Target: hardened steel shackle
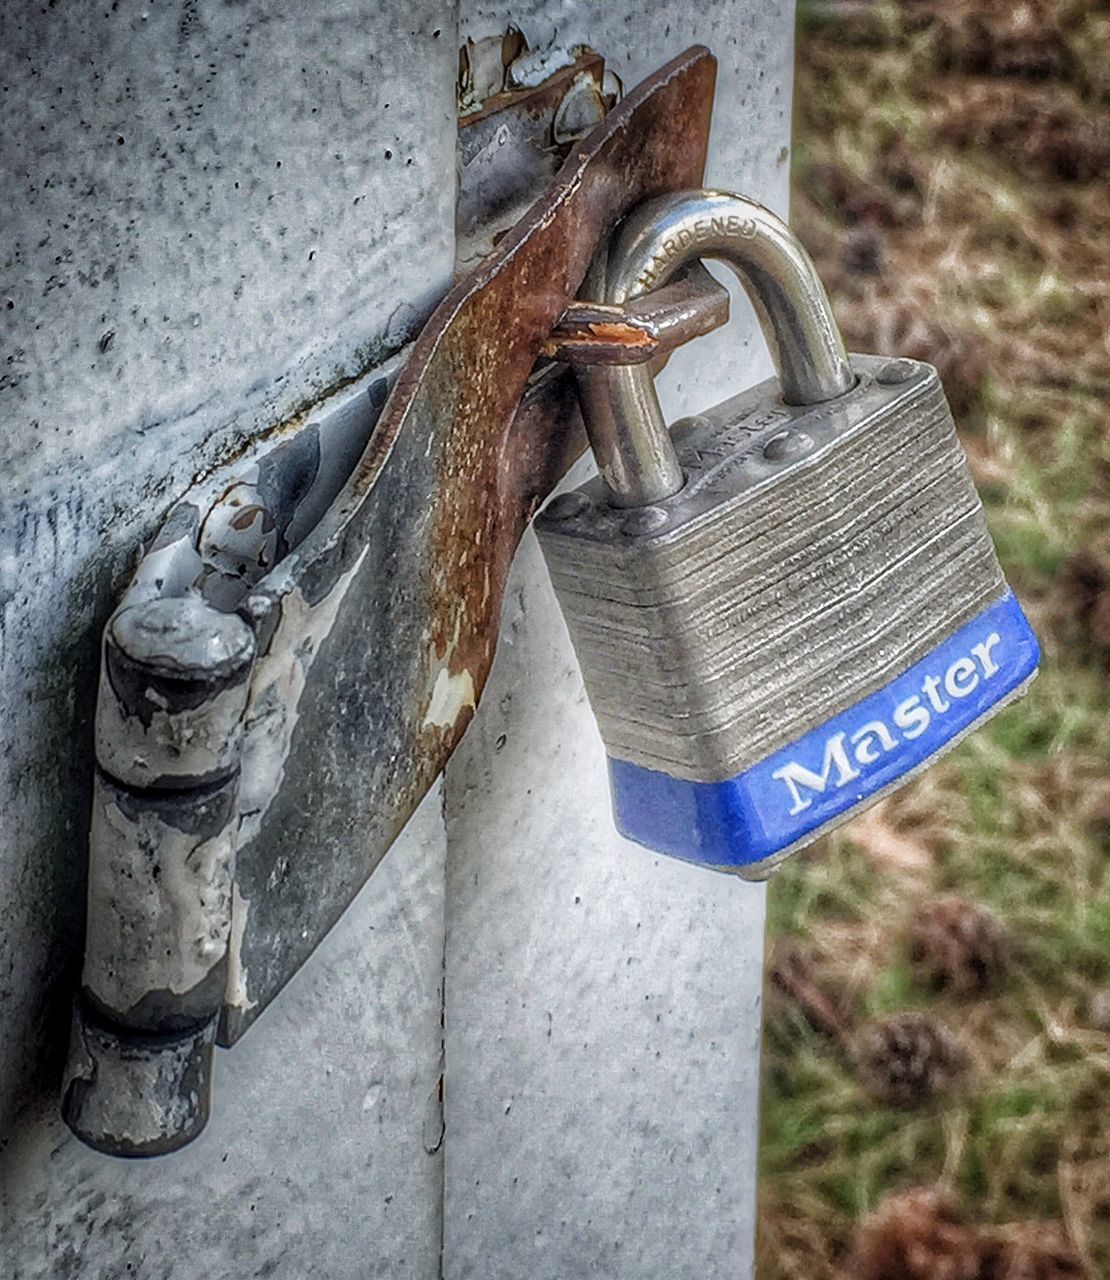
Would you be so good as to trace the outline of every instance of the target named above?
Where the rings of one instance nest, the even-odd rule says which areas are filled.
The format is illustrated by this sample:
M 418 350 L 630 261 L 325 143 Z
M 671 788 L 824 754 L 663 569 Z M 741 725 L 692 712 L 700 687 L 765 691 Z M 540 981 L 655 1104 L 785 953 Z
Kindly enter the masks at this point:
M 680 267 L 694 259 L 719 258 L 733 269 L 750 296 L 777 368 L 785 402 L 800 406 L 834 399 L 852 388 L 855 378 L 826 293 L 808 253 L 783 221 L 762 205 L 739 195 L 715 190 L 693 190 L 665 195 L 642 203 L 620 225 L 591 275 L 590 285 L 601 290 L 604 302 L 621 303 L 663 285 Z M 579 369 L 585 421 L 596 461 L 613 506 L 638 507 L 666 498 L 683 487 L 683 475 L 647 366 L 595 366 Z

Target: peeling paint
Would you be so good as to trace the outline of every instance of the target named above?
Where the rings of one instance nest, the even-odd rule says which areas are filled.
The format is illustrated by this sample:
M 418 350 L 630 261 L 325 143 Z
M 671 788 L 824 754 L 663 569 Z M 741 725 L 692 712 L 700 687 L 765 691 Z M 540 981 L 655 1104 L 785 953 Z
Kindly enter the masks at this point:
M 154 784 L 170 776 L 187 778 L 213 776 L 226 771 L 238 755 L 240 743 L 239 719 L 244 699 L 244 688 L 234 687 L 214 695 L 198 713 L 185 716 L 176 711 L 155 710 L 146 726 L 136 722 L 138 717 L 126 715 L 122 705 L 116 698 L 102 696 L 97 715 L 97 755 L 102 766 L 112 775 L 136 785 Z M 154 703 L 159 696 L 156 690 L 149 690 L 148 697 Z
M 281 786 L 298 717 L 298 707 L 313 662 L 331 629 L 348 590 L 370 549 L 365 546 L 352 566 L 338 578 L 331 592 L 314 606 L 295 586 L 281 598 L 279 621 L 267 652 L 257 659 L 244 725 L 239 837 L 240 846 L 258 835 L 267 809 Z
M 116 1155 L 155 1155 L 174 1150 L 200 1132 L 208 1117 L 214 1021 L 169 1039 L 135 1040 L 75 1018 L 72 1037 L 73 1046 L 63 1086 L 65 1111 L 71 1122 L 79 1124 L 85 1141 L 97 1149 Z
M 256 1006 L 257 1002 L 250 998 L 248 988 L 248 973 L 242 961 L 242 949 L 250 905 L 250 901 L 242 896 L 237 883 L 232 888 L 231 929 L 228 951 L 228 961 L 226 1003 L 235 1009 L 246 1011 Z
M 213 835 L 179 828 L 168 813 L 128 804 L 125 813 L 121 794 L 103 780 L 98 782 L 90 840 L 98 855 L 91 860 L 85 982 L 101 1003 L 121 1016 L 156 991 L 184 995 L 198 988 L 225 956 L 229 934 L 234 830 L 231 824 Z
M 422 725 L 425 729 L 433 727 L 444 729 L 454 728 L 460 715 L 465 711 L 472 710 L 476 703 L 476 696 L 474 682 L 470 672 L 466 670 L 453 674 L 444 666 L 439 669 L 433 688 L 430 702 Z
M 241 739 L 241 721 L 247 697 L 247 683 L 255 649 L 255 636 L 243 618 L 210 608 L 193 593 L 182 597 L 155 599 L 117 611 L 106 630 L 96 720 L 96 760 L 109 775 L 133 788 L 191 788 L 224 779 L 237 768 Z

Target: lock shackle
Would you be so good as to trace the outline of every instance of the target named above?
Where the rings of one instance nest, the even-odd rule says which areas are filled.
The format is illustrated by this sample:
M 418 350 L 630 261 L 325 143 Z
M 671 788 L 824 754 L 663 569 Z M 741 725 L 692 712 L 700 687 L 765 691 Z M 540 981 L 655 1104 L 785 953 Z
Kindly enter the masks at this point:
M 856 381 L 824 287 L 806 250 L 782 220 L 756 201 L 724 191 L 690 190 L 645 201 L 623 221 L 591 270 L 586 286 L 607 303 L 623 303 L 663 284 L 682 266 L 694 259 L 716 258 L 731 266 L 751 299 L 779 374 L 784 401 L 800 406 L 834 399 L 850 390 Z M 646 366 L 592 366 L 578 371 L 585 422 L 598 467 L 613 506 L 633 508 L 674 495 L 685 483 L 649 371 Z

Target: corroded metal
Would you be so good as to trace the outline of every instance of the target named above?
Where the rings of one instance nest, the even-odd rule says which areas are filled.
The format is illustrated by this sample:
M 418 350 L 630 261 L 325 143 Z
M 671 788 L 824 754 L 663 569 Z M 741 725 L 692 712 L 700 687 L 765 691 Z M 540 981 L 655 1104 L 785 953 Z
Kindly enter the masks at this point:
M 65 1119 L 84 1142 L 106 1154 L 131 1157 L 162 1155 L 180 1148 L 199 1134 L 209 1118 L 215 1023 L 211 1020 L 180 1032 L 147 1036 L 129 1029 L 118 1031 L 83 1016 L 79 1009 L 74 1012 L 69 1060 L 63 1085 Z
M 526 88 L 511 88 L 496 92 L 479 109 L 460 117 L 458 142 L 459 186 L 456 213 L 456 259 L 460 271 L 469 270 L 492 251 L 503 234 L 522 218 L 542 190 L 554 179 L 574 143 L 600 122 L 615 102 L 607 92 L 604 60 L 594 51 L 587 51 L 539 83 Z
M 492 662 L 502 591 L 513 552 L 528 521 L 583 445 L 568 386 L 558 374 L 542 379 L 536 396 L 559 410 L 516 413 L 546 338 L 579 288 L 598 243 L 626 211 L 648 196 L 696 183 L 704 165 L 716 61 L 699 48 L 675 59 L 628 96 L 569 158 L 556 181 L 483 263 L 449 293 L 418 338 L 353 475 L 309 534 L 248 595 L 244 609 L 259 637 L 259 653 L 247 712 L 233 966 L 222 1032 L 225 1042 L 236 1040 L 322 937 L 377 863 L 441 769 L 469 722 Z M 377 745 L 373 766 L 357 777 L 348 768 L 355 743 Z
M 702 336 L 727 322 L 729 313 L 729 293 L 699 264 L 693 264 L 683 275 L 649 294 L 623 304 L 579 301 L 571 303 L 543 348 L 543 356 L 577 365 L 595 364 L 616 365 L 648 363 L 696 337 Z
M 144 789 L 124 766 L 131 748 L 107 733 L 94 818 L 90 910 L 107 912 L 100 945 L 94 938 L 73 1040 L 66 1108 L 71 1124 L 92 1144 L 127 1155 L 171 1149 L 194 1136 L 205 1120 L 213 988 L 224 983 L 219 1039 L 233 1044 L 311 953 L 374 869 L 442 768 L 465 729 L 489 672 L 507 569 L 528 520 L 584 447 L 572 375 L 560 364 L 535 369 L 553 328 L 578 291 L 599 242 L 626 210 L 648 197 L 698 182 L 704 164 L 716 65 L 708 51 L 696 48 L 674 60 L 634 91 L 575 149 L 543 195 L 439 305 L 396 376 L 389 369 L 345 390 L 279 435 L 272 450 L 208 499 L 192 493 L 175 508 L 136 573 L 123 608 L 167 601 L 246 622 L 251 635 L 249 677 L 227 726 L 229 752 L 206 774 L 173 776 L 169 751 L 150 753 L 145 769 L 158 782 Z M 118 957 L 129 966 L 119 911 L 135 871 L 140 872 L 130 924 L 164 963 L 106 981 Z M 676 297 L 646 325 L 664 351 L 668 328 L 711 323 L 721 304 Z M 204 986 L 187 985 L 188 952 L 199 945 L 190 894 L 204 900 L 211 942 Z M 133 711 L 152 702 L 145 674 L 127 694 L 118 734 L 143 721 Z M 188 805 L 207 823 L 193 845 L 176 837 L 189 826 Z M 176 857 L 172 894 L 160 877 L 160 849 Z M 204 716 L 213 700 L 204 696 L 194 710 Z M 582 97 L 582 80 L 566 81 Z

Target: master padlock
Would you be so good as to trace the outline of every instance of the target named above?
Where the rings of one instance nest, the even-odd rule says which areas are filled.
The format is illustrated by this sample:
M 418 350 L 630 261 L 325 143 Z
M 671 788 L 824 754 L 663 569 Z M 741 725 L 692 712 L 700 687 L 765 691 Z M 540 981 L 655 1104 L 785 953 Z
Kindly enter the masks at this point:
M 847 354 L 813 263 L 784 222 L 755 202 L 724 192 L 692 191 L 648 201 L 623 222 L 591 278 L 608 302 L 622 302 L 658 286 L 692 258 L 719 258 L 732 267 L 752 298 L 780 375 L 667 430 L 647 368 L 595 366 L 580 372 L 583 413 L 600 476 L 550 503 L 535 524 L 607 751 L 616 824 L 624 836 L 668 855 L 755 878 L 915 774 L 1026 689 L 1038 666 L 1038 643 L 1003 577 L 937 372 L 925 362 Z

